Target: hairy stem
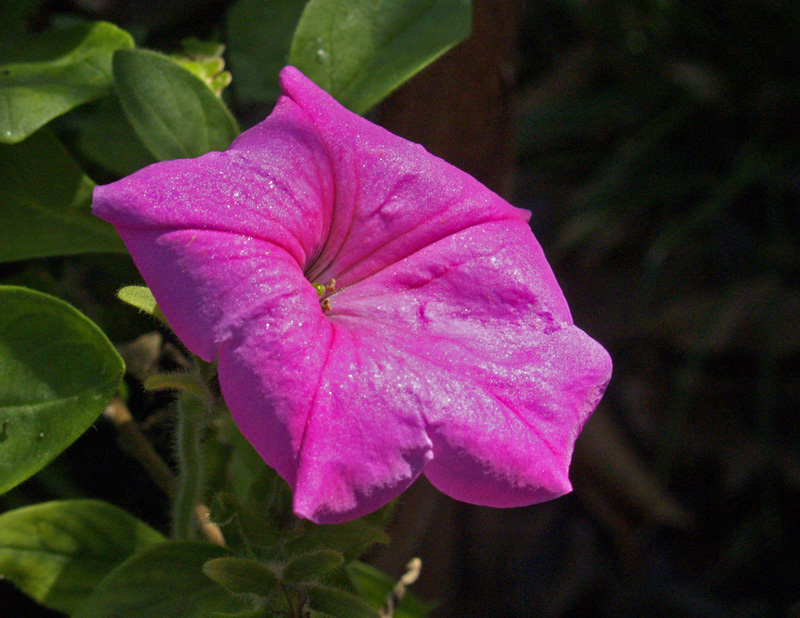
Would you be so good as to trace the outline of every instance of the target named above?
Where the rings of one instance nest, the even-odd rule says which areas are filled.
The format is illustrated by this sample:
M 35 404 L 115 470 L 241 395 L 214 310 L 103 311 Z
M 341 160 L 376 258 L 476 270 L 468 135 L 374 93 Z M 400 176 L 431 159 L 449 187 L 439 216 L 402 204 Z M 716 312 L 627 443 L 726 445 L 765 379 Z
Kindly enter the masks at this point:
M 171 499 L 175 498 L 177 484 L 176 479 L 167 465 L 152 446 L 139 425 L 133 418 L 124 401 L 120 397 L 114 396 L 104 411 L 104 417 L 114 425 L 118 433 L 118 439 L 122 450 L 135 458 L 143 467 L 155 484 Z M 203 537 L 208 541 L 221 546 L 225 546 L 225 539 L 218 525 L 211 520 L 208 508 L 200 502 L 195 509 L 196 519 Z
M 199 503 L 203 479 L 200 448 L 200 440 L 207 416 L 204 403 L 201 399 L 184 392 L 177 399 L 177 426 L 176 439 L 179 473 L 177 488 L 173 509 L 173 522 L 172 533 L 174 537 L 188 539 L 195 538 L 197 529 L 197 519 L 196 510 Z

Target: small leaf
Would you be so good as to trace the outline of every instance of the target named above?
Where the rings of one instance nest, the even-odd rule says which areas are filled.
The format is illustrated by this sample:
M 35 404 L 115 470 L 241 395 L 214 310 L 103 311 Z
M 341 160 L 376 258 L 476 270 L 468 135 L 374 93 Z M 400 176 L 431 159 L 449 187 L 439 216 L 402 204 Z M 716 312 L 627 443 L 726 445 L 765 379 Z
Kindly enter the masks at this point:
M 345 570 L 349 578 L 358 594 L 376 608 L 382 608 L 388 596 L 392 591 L 396 582 L 387 574 L 371 566 L 357 560 L 345 566 Z M 394 610 L 394 618 L 426 618 L 434 608 L 436 604 L 423 602 L 410 591 L 406 591 L 405 595 L 400 603 Z
M 232 495 L 222 492 L 217 495 L 213 511 L 215 520 L 225 519 L 235 523 L 236 527 L 235 531 L 246 543 L 248 547 L 267 549 L 277 545 L 281 540 L 285 540 L 285 536 L 281 534 L 281 530 L 274 526 L 269 517 L 258 517 L 249 510 L 240 505 Z
M 241 0 L 232 7 L 227 16 L 226 29 L 228 36 L 228 58 L 235 80 L 234 85 L 237 98 L 243 102 L 271 102 L 277 100 L 281 93 L 278 81 L 278 73 L 286 65 L 293 34 L 304 8 L 304 0 Z
M 89 596 L 98 582 L 123 561 L 150 546 L 165 540 L 162 535 L 121 509 L 101 501 L 87 500 L 72 500 L 39 504 L 0 514 L 0 576 L 12 582 L 32 598 L 46 606 L 69 614 Z
M 125 246 L 112 226 L 92 215 L 90 209 L 91 194 L 94 184 L 81 170 L 60 142 L 47 130 L 41 130 L 20 144 L 10 145 L 0 144 L 0 210 L 2 222 L 0 226 L 0 261 L 5 261 L 92 252 L 125 252 Z
M 471 2 L 467 0 L 310 0 L 306 6 L 292 41 L 289 63 L 298 68 L 352 111 L 362 114 L 454 45 L 467 37 L 471 30 Z
M 274 571 L 261 562 L 244 558 L 223 557 L 210 560 L 203 565 L 203 573 L 212 580 L 234 593 L 243 594 L 253 594 L 264 597 L 268 596 L 278 585 L 279 581 Z
M 312 580 L 342 565 L 344 559 L 341 553 L 331 550 L 322 550 L 295 557 L 288 562 L 284 568 L 282 574 L 284 580 L 295 582 L 302 582 Z
M 212 150 L 224 151 L 238 134 L 236 122 L 224 103 L 216 96 L 203 81 L 168 57 L 152 51 L 134 50 L 121 50 L 114 55 L 113 67 L 116 90 L 129 121 L 148 150 L 159 160 L 197 157 Z
M 291 489 L 284 479 L 279 476 L 270 466 L 264 466 L 257 473 L 250 485 L 247 497 L 246 506 L 253 512 L 258 514 L 262 517 L 267 518 L 272 526 L 278 530 L 283 530 L 294 526 L 295 519 L 292 508 L 293 497 Z
M 311 608 L 337 618 L 378 618 L 378 612 L 362 599 L 354 594 L 330 587 L 310 584 L 305 586 L 304 590 L 308 597 Z
M 318 525 L 308 522 L 305 526 L 303 536 L 294 542 L 287 544 L 286 549 L 290 554 L 297 555 L 321 548 L 335 550 L 343 553 L 346 563 L 356 558 L 371 545 L 375 543 L 388 544 L 389 538 L 385 531 L 368 523 L 361 518 L 344 523 L 331 525 Z
M 194 37 L 182 40 L 184 48 L 183 53 L 172 55 L 171 58 L 198 77 L 212 90 L 217 97 L 221 96 L 223 90 L 231 83 L 232 77 L 229 71 L 224 71 L 225 62 L 222 56 L 225 46 L 214 42 L 203 42 Z
M 91 597 L 72 614 L 72 618 L 206 618 L 213 612 L 236 612 L 247 608 L 248 602 L 233 597 L 230 593 L 203 574 L 202 567 L 207 561 L 225 556 L 225 549 L 212 544 L 189 541 L 170 541 L 156 545 L 131 558 L 112 571 L 97 587 Z
M 117 295 L 120 300 L 149 314 L 166 324 L 166 319 L 163 313 L 158 306 L 156 301 L 150 290 L 145 286 L 125 286 L 118 291 Z
M 27 289 L 11 286 L 0 286 L 0 375 L 4 376 L 0 384 L 0 493 L 5 492 L 42 468 L 75 440 L 93 423 L 118 388 L 124 372 L 124 362 L 100 329 L 70 305 L 56 298 Z
M 203 41 L 195 37 L 189 37 L 181 41 L 183 48 L 185 54 L 190 57 L 201 58 L 221 58 L 225 50 L 225 46 L 215 41 Z
M 15 52 L 2 58 L 0 66 L 0 143 L 15 143 L 21 141 L 51 120 L 77 106 L 106 94 L 112 85 L 111 58 L 115 50 L 134 47 L 133 39 L 128 33 L 109 23 L 98 22 L 60 30 L 41 33 L 21 41 Z

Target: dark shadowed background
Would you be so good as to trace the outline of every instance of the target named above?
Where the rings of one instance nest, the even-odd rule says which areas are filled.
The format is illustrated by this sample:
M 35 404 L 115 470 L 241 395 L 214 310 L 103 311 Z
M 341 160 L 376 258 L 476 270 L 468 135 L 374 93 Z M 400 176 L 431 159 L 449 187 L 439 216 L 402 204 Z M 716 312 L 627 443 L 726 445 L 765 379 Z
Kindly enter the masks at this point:
M 371 118 L 461 167 L 517 205 L 532 211 L 532 226 L 562 284 L 577 324 L 606 346 L 615 361 L 615 374 L 604 401 L 578 441 L 572 475 L 575 492 L 554 502 L 524 509 L 496 510 L 454 503 L 421 480 L 401 499 L 392 529 L 393 544 L 371 553 L 370 561 L 397 576 L 410 556 L 421 555 L 425 568 L 415 591 L 439 602 L 439 618 L 708 617 L 800 617 L 800 242 L 800 3 L 774 0 L 474 0 L 474 35 L 404 86 L 370 114 Z M 44 472 L 0 499 L 0 510 L 47 499 L 92 495 L 123 506 L 156 526 L 165 526 L 167 505 L 154 484 L 116 446 L 113 428 L 100 422 Z M 35 30 L 75 15 L 112 20 L 142 36 L 142 44 L 167 51 L 186 35 L 215 38 L 229 2 L 186 0 L 141 1 L 67 0 L 40 3 L 29 24 Z M 3 282 L 37 281 L 93 316 L 103 299 L 131 275 L 109 271 L 101 256 L 35 261 L 3 267 Z M 54 616 L 1 585 L 0 617 Z M 122 344 L 152 327 L 127 313 L 110 337 Z M 263 119 L 269 107 L 237 104 L 234 74 L 232 107 L 247 125 Z M 131 409 L 143 419 L 166 402 L 133 393 Z M 169 450 L 168 424 L 154 423 L 148 434 L 165 452 Z

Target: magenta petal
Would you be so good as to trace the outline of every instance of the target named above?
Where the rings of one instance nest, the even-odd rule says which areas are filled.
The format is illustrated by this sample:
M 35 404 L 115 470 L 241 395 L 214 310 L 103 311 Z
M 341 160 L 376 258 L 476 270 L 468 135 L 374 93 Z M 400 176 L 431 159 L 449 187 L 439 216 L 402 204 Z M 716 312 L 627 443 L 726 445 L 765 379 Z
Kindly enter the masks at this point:
M 306 268 L 310 279 L 324 281 L 334 278 L 342 285 L 348 285 L 404 258 L 438 240 L 468 227 L 489 221 L 510 219 L 528 222 L 529 213 L 513 207 L 470 176 L 427 152 L 422 146 L 407 141 L 349 112 L 292 67 L 288 67 L 281 73 L 281 83 L 285 93 L 305 111 L 325 144 L 331 160 L 336 189 L 334 207 L 335 212 L 323 252 Z
M 485 223 L 448 237 L 332 297 L 332 319 L 383 343 L 385 357 L 407 357 L 408 371 L 428 385 L 421 390 L 426 400 L 420 408 L 433 446 L 433 459 L 424 472 L 443 492 L 464 501 L 495 506 L 516 506 L 553 498 L 569 490 L 567 471 L 577 433 L 594 409 L 610 377 L 611 363 L 604 349 L 572 325 L 567 308 L 536 241 L 521 221 Z
M 296 513 L 318 522 L 333 523 L 366 514 L 378 508 L 400 493 L 418 476 L 432 456 L 431 442 L 427 435 L 415 377 L 404 365 L 402 359 L 388 355 L 380 340 L 334 321 L 334 336 L 309 417 L 300 456 L 294 502 Z
M 229 150 L 222 153 L 212 152 L 197 159 L 169 161 L 147 167 L 120 181 L 95 189 L 92 212 L 121 229 L 162 231 L 178 229 L 213 230 L 269 241 L 285 249 L 301 266 L 310 261 L 319 250 L 328 234 L 334 197 L 333 175 L 324 144 L 303 111 L 290 99 L 283 97 L 267 120 L 238 138 Z M 241 147 L 240 142 L 253 133 L 258 135 L 259 149 L 253 150 Z
M 115 225 L 174 330 L 189 349 L 208 361 L 217 359 L 221 391 L 242 433 L 292 487 L 296 514 L 321 522 L 343 521 L 370 512 L 397 495 L 422 472 L 444 492 L 464 501 L 497 506 L 530 504 L 569 491 L 567 471 L 576 435 L 602 395 L 610 376 L 611 362 L 603 349 L 573 325 L 568 306 L 527 223 L 528 214 L 513 207 L 467 175 L 423 150 L 348 112 L 296 70 L 288 67 L 280 75 L 285 94 L 267 120 L 241 135 L 226 152 L 153 165 L 125 179 L 95 190 L 93 212 Z M 322 304 L 311 282 L 331 286 Z
M 266 461 L 290 483 L 294 483 L 296 457 L 305 428 L 307 411 L 326 357 L 332 328 L 320 309 L 316 292 L 303 276 L 294 259 L 283 250 L 267 242 L 228 233 L 212 231 L 180 230 L 167 232 L 120 229 L 121 233 L 139 269 L 173 328 L 190 350 L 209 361 L 219 358 L 219 380 L 225 399 L 242 432 Z

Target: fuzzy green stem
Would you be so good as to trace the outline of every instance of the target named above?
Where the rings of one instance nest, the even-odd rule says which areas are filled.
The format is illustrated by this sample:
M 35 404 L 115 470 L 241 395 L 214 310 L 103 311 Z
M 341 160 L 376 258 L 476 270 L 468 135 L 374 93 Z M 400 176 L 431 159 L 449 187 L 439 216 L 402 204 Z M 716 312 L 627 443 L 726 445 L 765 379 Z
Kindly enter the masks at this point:
M 207 415 L 203 400 L 184 392 L 177 399 L 177 414 L 178 418 L 176 439 L 179 470 L 178 485 L 173 508 L 173 522 L 172 533 L 174 538 L 190 539 L 196 537 L 197 527 L 196 508 L 199 502 L 203 482 L 200 447 L 200 441 Z

